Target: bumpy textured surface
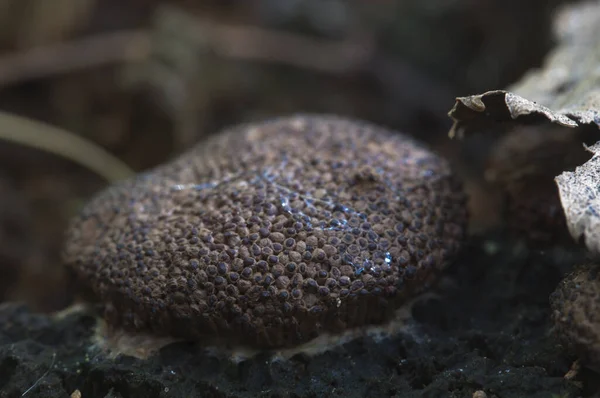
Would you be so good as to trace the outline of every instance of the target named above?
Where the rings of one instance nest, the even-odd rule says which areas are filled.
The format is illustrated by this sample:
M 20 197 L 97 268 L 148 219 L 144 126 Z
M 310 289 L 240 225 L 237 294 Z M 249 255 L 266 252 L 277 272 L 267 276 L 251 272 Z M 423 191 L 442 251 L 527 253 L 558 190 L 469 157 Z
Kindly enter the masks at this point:
M 591 265 L 580 268 L 565 278 L 551 297 L 551 303 L 553 310 L 553 316 L 559 336 L 573 349 L 578 352 L 587 365 L 600 370 L 600 265 Z
M 465 199 L 446 162 L 406 136 L 365 122 L 330 116 L 301 115 L 231 128 L 205 141 L 172 162 L 102 192 L 88 204 L 69 230 L 64 260 L 105 304 L 108 323 L 132 330 L 145 330 L 215 343 L 240 344 L 258 347 L 283 347 L 305 342 L 324 331 L 337 332 L 353 327 L 384 322 L 407 299 L 425 288 L 458 248 L 463 237 L 466 216 Z

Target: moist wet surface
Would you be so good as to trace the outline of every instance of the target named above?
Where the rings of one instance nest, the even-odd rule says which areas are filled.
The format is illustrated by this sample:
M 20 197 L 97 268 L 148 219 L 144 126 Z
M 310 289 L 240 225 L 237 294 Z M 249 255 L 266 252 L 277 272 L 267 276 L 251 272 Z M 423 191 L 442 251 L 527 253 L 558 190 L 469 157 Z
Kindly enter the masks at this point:
M 90 315 L 72 314 L 55 321 L 46 315 L 36 314 L 17 304 L 4 304 L 0 309 L 0 397 L 66 397 L 78 389 L 83 397 L 317 397 L 329 396 L 350 397 L 471 397 L 475 391 L 484 391 L 488 397 L 565 397 L 598 396 L 597 374 L 584 369 L 571 381 L 564 378 L 575 358 L 566 353 L 552 335 L 548 298 L 562 277 L 575 264 L 584 261 L 583 255 L 570 250 L 556 248 L 545 251 L 530 251 L 499 233 L 473 238 L 436 287 L 437 297 L 421 300 L 412 310 L 414 320 L 396 337 L 377 342 L 368 338 L 352 342 L 315 357 L 298 355 L 287 361 L 271 362 L 267 354 L 236 364 L 203 351 L 194 344 L 178 343 L 165 347 L 147 361 L 121 356 L 111 360 L 91 344 L 95 321 Z

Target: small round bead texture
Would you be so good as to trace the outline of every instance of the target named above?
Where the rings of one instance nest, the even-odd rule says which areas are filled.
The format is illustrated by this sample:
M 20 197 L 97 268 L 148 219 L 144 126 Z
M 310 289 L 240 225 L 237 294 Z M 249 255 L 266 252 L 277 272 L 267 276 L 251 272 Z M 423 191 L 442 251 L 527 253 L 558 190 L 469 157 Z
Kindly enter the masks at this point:
M 205 140 L 171 162 L 104 190 L 89 202 L 69 228 L 65 250 L 65 263 L 74 270 L 82 286 L 92 291 L 104 305 L 106 321 L 112 326 L 216 344 L 240 345 L 258 348 L 289 347 L 304 343 L 325 332 L 334 333 L 387 321 L 403 303 L 426 288 L 458 249 L 465 232 L 466 215 L 465 196 L 446 162 L 409 137 L 367 122 L 328 115 L 297 115 L 231 127 Z

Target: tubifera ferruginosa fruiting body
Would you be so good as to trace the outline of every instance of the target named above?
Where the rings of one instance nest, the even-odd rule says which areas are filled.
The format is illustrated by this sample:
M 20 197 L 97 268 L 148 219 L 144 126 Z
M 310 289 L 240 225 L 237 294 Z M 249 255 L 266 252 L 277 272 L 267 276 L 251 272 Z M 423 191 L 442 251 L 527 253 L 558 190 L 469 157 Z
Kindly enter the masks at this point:
M 90 290 L 104 306 L 104 317 L 110 327 L 200 341 L 210 344 L 270 349 L 300 345 L 324 333 L 340 333 L 349 329 L 387 323 L 404 303 L 426 289 L 459 249 L 466 227 L 465 195 L 446 161 L 406 135 L 363 121 L 325 115 L 298 115 L 231 127 L 211 137 L 170 162 L 106 189 L 93 198 L 73 221 L 68 231 L 64 259 L 83 287 Z

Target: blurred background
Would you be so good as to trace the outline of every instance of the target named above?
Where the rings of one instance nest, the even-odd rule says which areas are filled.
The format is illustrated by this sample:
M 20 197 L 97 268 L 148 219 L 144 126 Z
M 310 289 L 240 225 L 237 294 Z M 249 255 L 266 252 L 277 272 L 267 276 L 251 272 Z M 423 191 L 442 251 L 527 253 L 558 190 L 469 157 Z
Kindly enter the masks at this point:
M 552 45 L 552 15 L 562 0 L 270 0 L 129 0 L 0 0 L 0 110 L 64 128 L 104 149 L 138 172 L 170 159 L 199 140 L 231 124 L 297 112 L 328 112 L 366 119 L 414 135 L 451 160 L 464 179 L 471 196 L 472 210 L 493 219 L 494 214 L 481 209 L 472 163 L 477 161 L 479 151 L 446 138 L 451 122 L 447 115 L 456 97 L 507 87 L 530 69 L 539 66 Z M 23 300 L 39 311 L 54 311 L 66 305 L 70 298 L 60 260 L 63 233 L 70 218 L 90 196 L 110 183 L 99 175 L 61 156 L 0 139 L 0 301 Z M 0 132 L 15 128 L 0 120 Z

